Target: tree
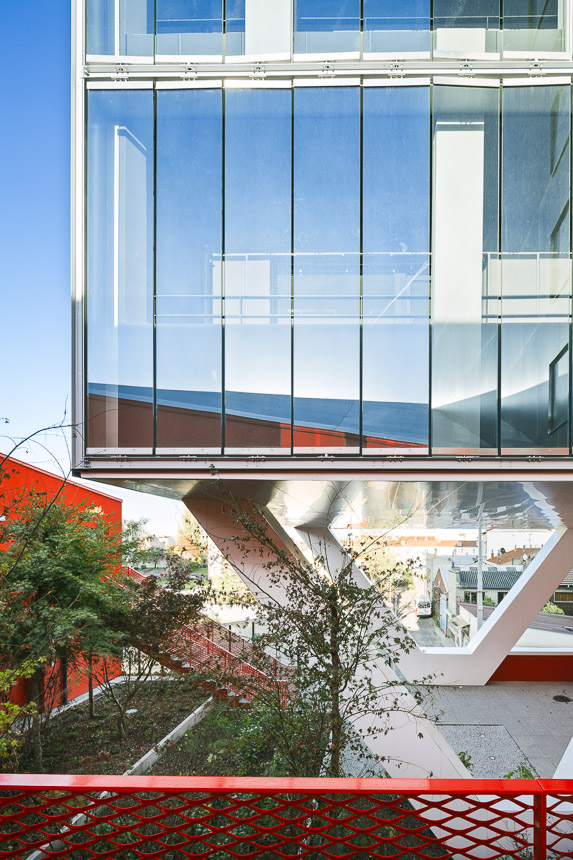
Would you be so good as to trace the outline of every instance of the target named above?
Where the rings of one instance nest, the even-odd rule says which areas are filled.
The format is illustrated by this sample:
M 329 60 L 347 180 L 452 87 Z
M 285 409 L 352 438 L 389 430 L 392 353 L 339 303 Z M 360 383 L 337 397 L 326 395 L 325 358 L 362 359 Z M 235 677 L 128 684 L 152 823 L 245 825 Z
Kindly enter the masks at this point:
M 0 484 L 1 519 L 0 524 L 0 638 L 3 646 L 3 669 L 20 675 L 26 667 L 35 666 L 29 677 L 30 700 L 35 705 L 32 717 L 32 737 L 35 765 L 39 771 L 42 766 L 41 720 L 43 663 L 57 658 L 74 659 L 82 651 L 95 649 L 100 653 L 110 649 L 113 636 L 105 620 L 121 597 L 117 580 L 121 564 L 121 525 L 95 507 L 66 504 L 59 493 L 51 496 L 34 488 L 8 486 L 6 481 Z
M 288 775 L 338 777 L 345 771 L 345 757 L 365 754 L 364 741 L 391 730 L 390 713 L 401 710 L 415 713 L 423 698 L 418 686 L 411 686 L 406 695 L 402 682 L 379 670 L 380 662 L 395 666 L 416 644 L 399 624 L 385 600 L 394 584 L 404 577 L 404 566 L 394 564 L 373 573 L 368 568 L 368 555 L 377 543 L 366 541 L 341 553 L 339 563 L 334 566 L 324 545 L 319 541 L 312 561 L 278 543 L 254 503 L 239 503 L 219 482 L 219 492 L 225 506 L 229 507 L 236 525 L 236 536 L 231 540 L 235 550 L 228 555 L 243 580 L 249 581 L 252 565 L 247 562 L 254 557 L 265 574 L 249 582 L 258 597 L 258 623 L 262 632 L 255 642 L 248 662 L 254 663 L 267 680 L 254 677 L 245 682 L 237 675 L 228 672 L 227 683 L 237 689 L 241 687 L 262 706 L 263 730 L 282 760 Z M 270 666 L 268 652 L 277 653 L 286 668 L 278 671 Z M 356 558 L 362 559 L 362 574 L 357 575 Z M 417 682 L 427 684 L 429 677 Z
M 16 703 L 11 700 L 12 691 L 18 682 L 29 678 L 38 670 L 38 664 L 30 661 L 19 666 L 17 670 L 0 670 L 0 770 L 9 769 L 16 771 L 20 749 L 23 742 L 23 737 L 18 725 L 22 720 L 35 715 L 35 704 L 31 702 L 20 704 Z
M 104 659 L 96 669 L 95 674 L 105 696 L 112 704 L 116 711 L 119 739 L 124 740 L 127 736 L 127 726 L 126 713 L 143 686 L 148 682 L 159 665 L 170 662 L 169 651 L 182 651 L 178 639 L 182 627 L 196 624 L 202 618 L 200 610 L 211 597 L 209 586 L 204 582 L 190 591 L 185 589 L 189 576 L 189 564 L 175 554 L 168 552 L 166 558 L 166 584 L 162 586 L 155 576 L 149 576 L 141 583 L 124 576 L 121 582 L 122 592 L 121 599 L 107 619 L 107 624 L 115 636 L 114 646 L 110 651 L 112 657 L 123 662 L 123 680 L 121 684 L 115 684 L 109 670 L 109 659 Z
M 178 534 L 182 541 L 178 541 L 182 546 L 183 553 L 188 555 L 194 560 L 198 562 L 202 565 L 206 564 L 208 549 L 208 536 L 197 521 L 189 511 L 185 511 L 181 520 L 178 525 Z

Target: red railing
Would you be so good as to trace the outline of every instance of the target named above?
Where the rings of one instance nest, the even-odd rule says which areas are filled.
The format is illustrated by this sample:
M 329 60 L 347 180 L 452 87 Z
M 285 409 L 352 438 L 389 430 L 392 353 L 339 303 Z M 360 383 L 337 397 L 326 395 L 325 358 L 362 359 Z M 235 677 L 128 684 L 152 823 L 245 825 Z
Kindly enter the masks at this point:
M 251 643 L 231 631 L 223 625 L 205 616 L 203 620 L 195 628 L 183 625 L 174 637 L 164 645 L 167 664 L 173 662 L 174 668 L 187 664 L 191 668 L 204 672 L 212 671 L 220 678 L 224 678 L 226 686 L 249 701 L 253 699 L 262 686 L 278 688 L 285 697 L 289 688 L 294 695 L 295 691 L 288 679 L 289 669 L 271 655 L 265 658 L 265 671 L 253 665 L 248 661 L 254 657 L 254 649 Z M 124 573 L 139 583 L 148 578 L 131 567 L 124 567 Z
M 406 860 L 440 857 L 464 860 L 515 858 L 521 860 L 564 860 L 573 856 L 573 781 L 535 780 L 466 780 L 282 779 L 244 778 L 0 775 L 0 858 L 31 858 L 48 857 L 81 860 L 85 858 L 213 858 L 217 860 L 288 857 L 339 858 L 399 858 Z
M 203 636 L 196 630 L 183 625 L 167 647 L 168 654 L 186 662 L 193 668 L 207 674 L 211 671 L 232 690 L 251 701 L 262 687 L 281 689 L 281 695 L 286 695 L 289 686 L 288 669 L 277 661 L 269 662 L 269 671 L 265 672 L 210 639 Z

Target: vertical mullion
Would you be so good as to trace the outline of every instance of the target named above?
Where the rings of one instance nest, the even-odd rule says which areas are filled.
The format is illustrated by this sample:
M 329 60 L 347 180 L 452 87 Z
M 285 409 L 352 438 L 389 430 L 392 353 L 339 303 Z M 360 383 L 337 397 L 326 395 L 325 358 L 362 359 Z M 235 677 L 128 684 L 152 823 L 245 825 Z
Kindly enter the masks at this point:
M 225 338 L 225 267 L 226 263 L 225 252 L 225 175 L 225 161 L 226 157 L 225 146 L 225 133 L 226 117 L 225 113 L 226 97 L 224 85 L 221 91 L 221 129 L 222 139 L 221 162 L 221 285 L 221 299 L 220 303 L 221 313 L 221 453 L 225 452 L 226 404 L 226 361 Z
M 153 454 L 156 455 L 157 441 L 157 91 L 154 85 L 153 94 L 153 218 L 153 247 L 152 252 L 153 256 L 152 271 L 153 288 L 152 315 L 153 333 L 152 337 L 153 363 L 152 403 L 153 417 Z
M 295 343 L 294 338 L 294 225 L 294 164 L 295 124 L 294 119 L 295 97 L 295 90 L 294 85 L 291 88 L 291 190 L 290 201 L 291 209 L 290 263 L 291 267 L 291 352 L 290 356 L 291 370 L 291 454 L 294 454 L 294 347 Z
M 359 454 L 363 454 L 363 395 L 364 327 L 364 292 L 363 288 L 364 270 L 364 220 L 363 216 L 364 198 L 364 98 L 363 78 L 360 84 L 360 142 L 359 146 L 360 172 L 360 197 L 359 204 L 360 208 L 359 217 L 359 268 L 360 312 L 359 324 L 360 328 L 359 337 Z
M 226 59 L 226 44 L 227 22 L 227 0 L 222 0 L 222 59 L 224 63 Z
M 428 307 L 428 454 L 432 456 L 432 444 L 433 440 L 432 425 L 432 357 L 433 351 L 432 338 L 433 334 L 432 317 L 433 271 L 433 233 L 434 229 L 433 220 L 433 197 L 434 143 L 434 83 L 432 79 L 429 95 L 430 100 L 429 111 L 430 134 L 429 141 L 430 150 L 429 157 L 429 221 L 428 240 L 429 252 Z
M 498 270 L 498 299 L 497 303 L 498 319 L 497 378 L 497 445 L 498 455 L 501 456 L 502 443 L 501 432 L 502 365 L 502 322 L 503 300 L 503 254 L 502 235 L 503 195 L 503 78 L 500 83 L 498 106 L 499 116 L 498 141 L 498 259 L 499 263 Z
M 571 418 L 573 395 L 573 382 L 571 378 L 573 371 L 573 357 L 571 353 L 573 346 L 573 279 L 569 283 L 569 402 L 567 410 L 567 421 L 569 429 L 568 447 L 570 453 L 573 442 L 573 434 L 571 426 Z M 573 270 L 572 266 L 573 254 L 573 219 L 571 216 L 571 200 L 573 199 L 571 189 L 571 184 L 573 176 L 573 150 L 571 146 L 571 98 L 572 88 L 569 84 L 569 195 L 569 269 L 570 277 L 573 277 Z
M 430 8 L 429 12 L 430 18 L 429 22 L 430 36 L 430 58 L 433 59 L 434 49 L 434 0 L 430 0 Z
M 90 430 L 89 417 L 88 361 L 88 342 L 89 330 L 88 305 L 90 285 L 88 281 L 88 262 L 89 242 L 88 207 L 89 161 L 90 157 L 89 146 L 89 135 L 88 116 L 90 97 L 84 82 L 83 99 L 84 106 L 83 127 L 84 142 L 83 151 L 83 232 L 82 240 L 83 258 L 82 268 L 83 274 L 82 297 L 82 320 L 83 334 L 82 355 L 83 397 L 82 428 L 73 428 L 72 432 L 83 432 L 82 447 L 82 460 L 90 444 L 89 434 Z

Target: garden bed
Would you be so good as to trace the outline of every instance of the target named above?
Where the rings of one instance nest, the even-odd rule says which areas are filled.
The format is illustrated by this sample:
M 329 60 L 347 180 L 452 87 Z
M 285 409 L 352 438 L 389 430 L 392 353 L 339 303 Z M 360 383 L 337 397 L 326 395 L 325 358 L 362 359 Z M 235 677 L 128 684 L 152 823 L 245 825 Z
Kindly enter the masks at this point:
M 44 771 L 48 773 L 91 774 L 122 774 L 209 697 L 192 675 L 165 678 L 148 682 L 129 706 L 138 710 L 129 716 L 127 739 L 120 743 L 116 709 L 103 695 L 96 699 L 95 718 L 90 720 L 87 702 L 50 718 L 43 732 L 43 749 Z M 31 772 L 35 770 L 30 751 L 25 747 L 19 767 L 20 772 Z

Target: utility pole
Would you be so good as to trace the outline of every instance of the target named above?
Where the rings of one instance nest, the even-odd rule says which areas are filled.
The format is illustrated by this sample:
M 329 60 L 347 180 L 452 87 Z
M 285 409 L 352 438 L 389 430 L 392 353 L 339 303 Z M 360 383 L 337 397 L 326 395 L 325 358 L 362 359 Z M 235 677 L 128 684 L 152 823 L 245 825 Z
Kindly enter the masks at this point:
M 483 586 L 483 533 L 481 515 L 481 507 L 478 522 L 478 553 L 477 576 L 477 626 L 478 630 L 482 627 L 484 619 L 484 608 L 483 599 L 484 595 Z

